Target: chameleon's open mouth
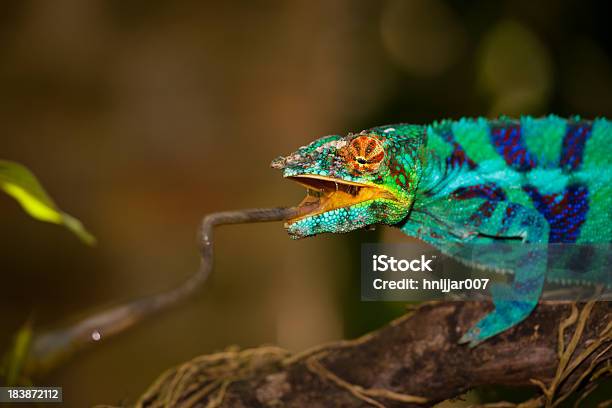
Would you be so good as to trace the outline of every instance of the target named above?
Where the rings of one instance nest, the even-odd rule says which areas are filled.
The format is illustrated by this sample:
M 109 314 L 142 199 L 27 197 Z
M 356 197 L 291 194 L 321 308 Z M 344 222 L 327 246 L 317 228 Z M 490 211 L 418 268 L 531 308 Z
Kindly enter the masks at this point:
M 288 178 L 306 187 L 307 191 L 307 195 L 298 206 L 298 212 L 297 216 L 287 221 L 290 224 L 304 218 L 320 214 L 340 208 L 350 207 L 356 204 L 380 198 L 396 200 L 394 196 L 383 188 L 348 181 L 324 176 L 307 174 L 307 175 L 292 176 Z

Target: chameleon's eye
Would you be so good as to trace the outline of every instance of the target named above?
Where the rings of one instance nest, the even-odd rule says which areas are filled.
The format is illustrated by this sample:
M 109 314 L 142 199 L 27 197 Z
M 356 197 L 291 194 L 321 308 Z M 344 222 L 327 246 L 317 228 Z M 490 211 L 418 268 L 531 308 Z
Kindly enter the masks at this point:
M 373 172 L 378 169 L 385 156 L 384 149 L 380 140 L 376 137 L 363 135 L 365 136 L 359 136 L 351 140 L 344 153 L 344 156 L 349 166 L 356 172 Z

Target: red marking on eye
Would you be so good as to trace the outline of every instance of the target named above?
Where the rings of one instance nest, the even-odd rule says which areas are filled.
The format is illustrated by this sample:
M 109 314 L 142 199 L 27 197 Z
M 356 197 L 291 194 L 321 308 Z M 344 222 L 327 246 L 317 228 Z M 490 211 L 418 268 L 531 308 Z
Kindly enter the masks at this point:
M 376 149 L 377 145 L 375 141 L 373 140 L 369 140 L 365 150 L 365 154 L 368 155 L 374 151 Z
M 376 171 L 385 157 L 385 152 L 380 140 L 372 136 L 357 136 L 352 140 L 342 153 L 350 167 L 354 169 L 357 172 L 372 172 Z
M 369 159 L 368 162 L 373 163 L 377 163 L 381 162 L 384 158 L 384 153 L 385 152 L 381 151 L 379 153 Z

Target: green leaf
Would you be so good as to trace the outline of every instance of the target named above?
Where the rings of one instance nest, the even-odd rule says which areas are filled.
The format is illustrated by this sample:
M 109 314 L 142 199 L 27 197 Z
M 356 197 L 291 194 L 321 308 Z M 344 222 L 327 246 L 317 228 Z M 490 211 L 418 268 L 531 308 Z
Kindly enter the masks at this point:
M 5 354 L 2 366 L 0 366 L 0 376 L 4 377 L 4 385 L 11 386 L 21 385 L 28 380 L 23 377 L 23 371 L 29 354 L 32 337 L 32 328 L 31 321 L 27 321 L 19 330 L 16 334 L 11 349 Z
M 95 237 L 87 231 L 79 220 L 61 211 L 47 194 L 34 175 L 25 167 L 18 163 L 8 161 L 0 160 L 0 189 L 17 200 L 23 209 L 34 218 L 41 221 L 63 225 L 77 235 L 82 241 L 88 245 L 95 245 L 96 241 Z

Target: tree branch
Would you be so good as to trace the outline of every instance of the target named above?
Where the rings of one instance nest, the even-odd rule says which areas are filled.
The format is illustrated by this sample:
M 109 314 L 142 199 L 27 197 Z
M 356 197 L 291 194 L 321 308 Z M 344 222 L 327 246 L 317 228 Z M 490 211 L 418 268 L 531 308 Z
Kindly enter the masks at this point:
M 525 322 L 471 349 L 457 343 L 461 335 L 491 308 L 491 304 L 476 302 L 446 302 L 427 304 L 380 329 L 356 340 L 346 341 L 320 346 L 302 353 L 293 354 L 276 347 L 264 347 L 242 351 L 232 350 L 202 356 L 164 373 L 138 401 L 137 407 L 182 406 L 230 407 L 277 406 L 300 407 L 425 407 L 460 395 L 474 387 L 492 385 L 541 387 L 542 394 L 525 405 L 530 407 L 551 406 L 578 391 L 590 392 L 601 379 L 610 375 L 612 368 L 612 305 L 608 302 L 588 302 L 578 311 L 577 306 L 567 302 L 542 302 Z M 500 406 L 515 406 L 509 403 Z
M 56 366 L 79 350 L 96 344 L 101 340 L 123 332 L 140 322 L 144 319 L 172 306 L 196 292 L 206 281 L 213 267 L 213 230 L 217 225 L 277 221 L 289 219 L 297 214 L 297 208 L 263 208 L 213 213 L 204 217 L 199 231 L 201 260 L 199 268 L 192 276 L 179 286 L 168 291 L 135 300 L 91 314 L 79 321 L 69 326 L 37 334 L 33 339 L 25 370 L 26 374 L 39 374 L 47 371 Z

